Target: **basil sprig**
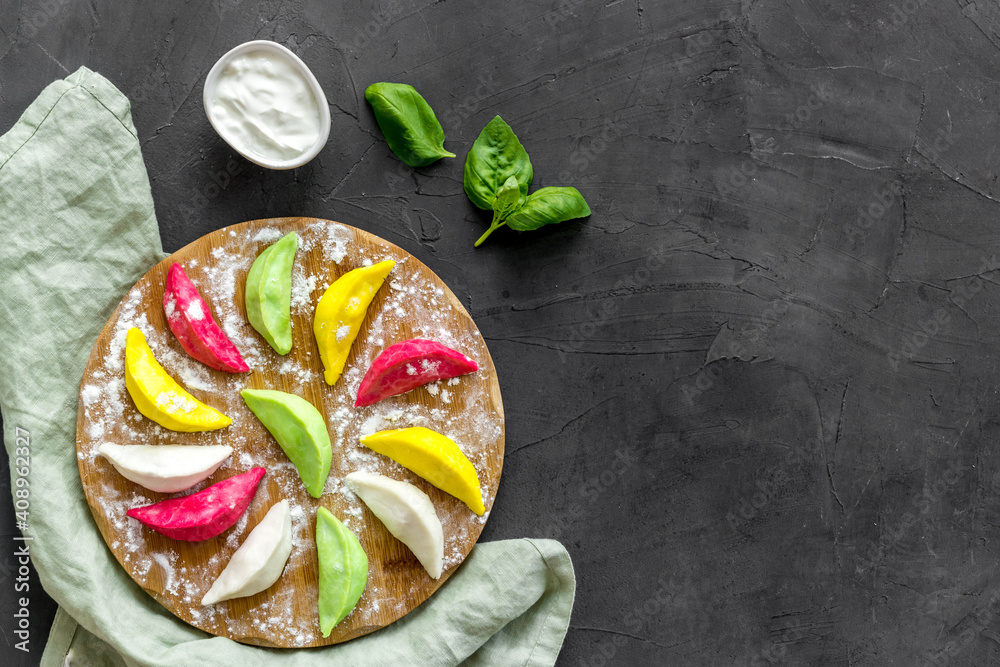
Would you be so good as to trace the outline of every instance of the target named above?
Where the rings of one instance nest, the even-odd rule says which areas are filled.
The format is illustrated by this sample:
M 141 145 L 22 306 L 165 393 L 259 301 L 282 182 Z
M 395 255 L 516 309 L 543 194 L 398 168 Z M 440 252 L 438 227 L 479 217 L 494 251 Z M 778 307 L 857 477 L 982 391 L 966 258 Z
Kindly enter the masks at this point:
M 454 153 L 444 150 L 444 132 L 431 107 L 411 85 L 381 82 L 372 84 L 366 89 L 365 98 L 372 106 L 378 124 L 383 133 L 390 148 L 402 161 L 411 167 L 420 167 L 428 165 L 443 157 L 456 157 Z
M 496 116 L 484 128 L 468 153 L 464 171 L 464 189 L 469 198 L 478 208 L 494 211 L 491 227 L 474 243 L 477 248 L 497 229 L 505 225 L 520 231 L 534 230 L 548 224 L 554 224 L 590 215 L 591 211 L 582 195 L 574 187 L 545 187 L 527 195 L 534 174 L 529 156 L 510 127 L 500 116 Z

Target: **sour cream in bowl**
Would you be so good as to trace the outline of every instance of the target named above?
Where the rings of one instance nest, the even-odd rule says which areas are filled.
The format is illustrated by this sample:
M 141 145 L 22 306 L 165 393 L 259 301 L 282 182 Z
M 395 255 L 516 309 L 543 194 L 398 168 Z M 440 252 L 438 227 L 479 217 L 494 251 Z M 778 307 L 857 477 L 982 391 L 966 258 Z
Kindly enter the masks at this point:
M 255 40 L 239 45 L 222 56 L 209 72 L 204 85 L 203 100 L 207 116 L 214 129 L 233 148 L 249 160 L 261 166 L 273 169 L 290 169 L 302 166 L 318 154 L 328 140 L 330 129 L 330 114 L 326 97 L 316 78 L 301 59 L 282 45 L 266 40 Z

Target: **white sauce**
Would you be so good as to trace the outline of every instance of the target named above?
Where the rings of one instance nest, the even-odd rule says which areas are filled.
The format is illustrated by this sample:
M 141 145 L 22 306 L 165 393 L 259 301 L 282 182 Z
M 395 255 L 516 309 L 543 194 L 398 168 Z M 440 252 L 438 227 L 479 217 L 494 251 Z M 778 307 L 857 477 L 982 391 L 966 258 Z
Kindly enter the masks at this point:
M 321 132 L 319 107 L 311 88 L 296 64 L 282 54 L 258 49 L 235 58 L 220 72 L 211 105 L 212 115 L 223 138 L 236 148 L 267 161 L 288 161 L 300 156 L 315 144 Z

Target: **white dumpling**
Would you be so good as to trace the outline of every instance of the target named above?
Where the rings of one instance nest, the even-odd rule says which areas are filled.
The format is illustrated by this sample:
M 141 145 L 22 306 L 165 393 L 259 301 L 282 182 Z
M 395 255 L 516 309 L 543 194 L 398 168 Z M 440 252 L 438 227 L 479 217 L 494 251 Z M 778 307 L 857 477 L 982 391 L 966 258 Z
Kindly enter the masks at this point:
M 272 506 L 268 512 L 239 548 L 201 601 L 202 606 L 226 600 L 254 595 L 268 588 L 279 579 L 290 554 L 292 543 L 290 507 L 287 500 L 282 500 Z
M 232 447 L 225 445 L 120 445 L 107 443 L 100 446 L 99 453 L 109 461 L 122 476 L 150 490 L 163 493 L 173 493 L 187 489 L 210 476 L 232 453 Z
M 345 477 L 344 481 L 348 488 L 360 497 L 371 510 L 383 523 L 391 534 L 405 544 L 414 554 L 433 579 L 439 579 L 443 568 L 443 532 L 442 525 L 428 496 L 412 484 L 391 479 L 380 474 L 359 471 L 351 473 Z

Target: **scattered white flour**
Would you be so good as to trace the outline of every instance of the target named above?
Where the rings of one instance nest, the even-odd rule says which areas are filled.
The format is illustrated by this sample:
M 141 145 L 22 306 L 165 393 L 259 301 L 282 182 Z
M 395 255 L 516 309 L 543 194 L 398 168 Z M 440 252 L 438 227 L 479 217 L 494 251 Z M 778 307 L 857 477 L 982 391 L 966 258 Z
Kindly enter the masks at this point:
M 178 558 L 176 553 L 169 554 L 157 553 L 152 553 L 151 556 L 164 573 L 165 580 L 164 585 L 164 590 L 168 591 L 172 591 L 176 583 L 176 578 L 173 564 Z
M 378 431 L 383 423 L 384 419 L 381 415 L 375 414 L 366 419 L 363 423 L 360 430 L 360 436 L 366 436 L 371 435 Z
M 156 406 L 171 412 L 183 412 L 187 415 L 199 407 L 196 402 L 189 397 L 173 392 L 161 392 L 155 399 Z
M 292 379 L 297 385 L 305 385 L 313 381 L 318 375 L 308 368 L 298 364 L 295 358 L 287 357 L 278 369 L 278 373 L 285 378 Z
M 176 314 L 177 302 L 176 298 L 172 293 L 171 296 L 165 300 L 164 307 L 165 315 L 169 321 L 173 320 Z
M 185 312 L 190 320 L 201 320 L 205 318 L 205 314 L 200 301 L 192 300 L 188 305 L 184 312 Z M 167 312 L 167 318 L 171 315 Z
M 346 485 L 342 485 L 338 491 L 349 501 L 355 501 L 358 497 Z M 356 516 L 361 516 L 361 507 L 356 505 L 345 511 Z
M 242 541 L 240 537 L 245 530 L 251 513 L 247 510 L 240 518 L 230 533 L 226 540 L 226 545 L 235 551 L 239 546 Z
M 316 223 L 307 229 L 321 243 L 323 256 L 326 261 L 338 264 L 346 257 L 349 244 L 353 237 L 353 233 L 348 228 L 335 223 Z
M 261 228 L 250 240 L 251 242 L 264 243 L 269 244 L 278 240 L 284 236 L 282 232 L 273 228 Z
M 101 392 L 100 388 L 94 385 L 86 385 L 81 392 L 81 397 L 85 406 L 89 407 L 93 404 L 100 398 Z
M 105 433 L 104 422 L 102 421 L 95 421 L 90 424 L 87 431 L 90 438 L 95 441 L 102 439 Z
M 297 271 L 293 270 L 291 296 L 291 306 L 295 311 L 303 310 L 307 310 L 314 306 L 312 297 L 317 285 L 317 276 L 306 276 L 301 268 Z

